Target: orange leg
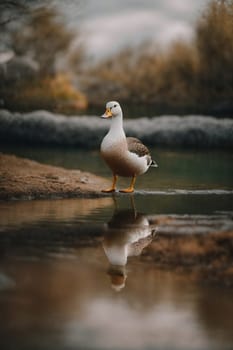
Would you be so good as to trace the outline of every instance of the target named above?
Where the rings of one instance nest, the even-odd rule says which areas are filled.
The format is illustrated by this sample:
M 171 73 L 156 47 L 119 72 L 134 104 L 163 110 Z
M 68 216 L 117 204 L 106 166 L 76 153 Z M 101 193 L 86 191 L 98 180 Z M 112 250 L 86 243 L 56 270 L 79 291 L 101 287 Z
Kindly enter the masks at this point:
M 107 189 L 103 190 L 102 191 L 102 192 L 107 193 L 115 192 L 116 189 L 117 175 L 114 174 L 113 177 L 113 182 L 111 187 Z
M 130 193 L 134 192 L 134 187 L 136 180 L 136 176 L 133 176 L 131 182 L 131 183 L 129 187 L 130 188 L 127 188 L 119 191 L 125 193 Z

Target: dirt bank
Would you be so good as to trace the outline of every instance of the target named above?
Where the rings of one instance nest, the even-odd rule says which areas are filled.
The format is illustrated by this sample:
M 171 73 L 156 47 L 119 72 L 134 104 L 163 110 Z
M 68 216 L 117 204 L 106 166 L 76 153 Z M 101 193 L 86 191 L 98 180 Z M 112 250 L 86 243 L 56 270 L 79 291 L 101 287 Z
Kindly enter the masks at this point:
M 197 234 L 193 233 L 185 234 L 177 234 L 173 223 L 171 223 L 170 232 L 159 234 L 143 252 L 142 259 L 152 264 L 158 268 L 177 272 L 177 274 L 187 274 L 187 278 L 201 281 L 204 283 L 214 283 L 220 285 L 233 286 L 233 233 L 232 229 L 210 232 L 206 234 Z M 152 223 L 159 224 L 162 228 L 163 223 L 161 223 L 156 220 Z
M 109 185 L 105 179 L 89 173 L 76 170 L 68 170 L 58 167 L 41 164 L 35 161 L 30 160 L 0 153 L 0 200 L 25 199 L 47 198 L 60 197 L 58 198 L 75 197 L 96 197 L 101 195 L 101 189 Z

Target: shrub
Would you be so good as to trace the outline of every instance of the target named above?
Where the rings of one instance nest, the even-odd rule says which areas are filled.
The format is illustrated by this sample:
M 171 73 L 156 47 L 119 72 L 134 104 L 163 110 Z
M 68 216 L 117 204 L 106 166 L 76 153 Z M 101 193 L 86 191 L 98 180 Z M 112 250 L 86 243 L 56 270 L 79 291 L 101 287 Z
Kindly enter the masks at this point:
M 49 76 L 36 79 L 28 83 L 20 84 L 19 89 L 15 88 L 13 93 L 5 96 L 5 104 L 7 108 L 15 110 L 28 111 L 39 109 L 43 109 L 62 113 L 71 114 L 87 108 L 87 100 L 84 94 L 74 88 L 69 77 L 64 74 L 58 74 L 53 77 Z
M 196 45 L 198 50 L 199 62 L 199 70 L 198 74 L 199 84 L 199 88 L 201 93 L 199 97 L 201 101 L 209 103 L 220 101 L 233 100 L 233 0 L 229 0 L 227 1 L 214 1 L 210 3 L 197 23 L 196 36 Z
M 164 113 L 169 105 L 169 110 L 177 111 L 177 107 L 184 110 L 188 110 L 192 112 L 202 112 L 213 113 L 217 112 L 224 113 L 224 108 L 228 112 L 233 110 L 233 57 L 233 0 L 219 1 L 215 0 L 209 3 L 196 25 L 196 34 L 191 43 L 175 42 L 168 48 L 163 50 L 150 44 L 144 45 L 135 49 L 128 49 L 101 62 L 84 73 L 83 86 L 88 96 L 90 104 L 96 104 L 113 97 L 128 103 L 142 103 L 155 105 L 155 111 L 158 106 L 164 106 Z

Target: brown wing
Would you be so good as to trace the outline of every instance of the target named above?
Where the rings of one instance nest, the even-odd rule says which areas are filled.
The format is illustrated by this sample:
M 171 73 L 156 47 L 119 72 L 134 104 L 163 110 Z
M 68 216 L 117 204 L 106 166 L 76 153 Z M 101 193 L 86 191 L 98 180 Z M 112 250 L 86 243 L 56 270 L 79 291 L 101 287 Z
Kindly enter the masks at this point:
M 128 150 L 131 152 L 136 154 L 140 157 L 142 157 L 148 155 L 150 158 L 150 153 L 148 149 L 139 139 L 132 137 L 127 137 Z

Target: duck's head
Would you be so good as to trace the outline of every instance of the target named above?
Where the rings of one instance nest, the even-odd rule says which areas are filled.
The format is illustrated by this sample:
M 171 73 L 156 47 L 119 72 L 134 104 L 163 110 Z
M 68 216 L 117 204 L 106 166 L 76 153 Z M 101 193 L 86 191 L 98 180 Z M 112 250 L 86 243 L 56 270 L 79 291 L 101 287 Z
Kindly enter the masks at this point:
M 107 102 L 106 106 L 106 110 L 104 114 L 100 117 L 105 118 L 115 117 L 119 115 L 122 115 L 122 112 L 121 107 L 119 103 L 115 101 L 109 101 L 111 102 Z

